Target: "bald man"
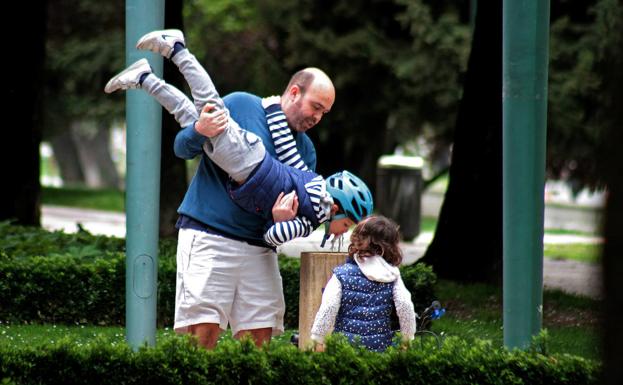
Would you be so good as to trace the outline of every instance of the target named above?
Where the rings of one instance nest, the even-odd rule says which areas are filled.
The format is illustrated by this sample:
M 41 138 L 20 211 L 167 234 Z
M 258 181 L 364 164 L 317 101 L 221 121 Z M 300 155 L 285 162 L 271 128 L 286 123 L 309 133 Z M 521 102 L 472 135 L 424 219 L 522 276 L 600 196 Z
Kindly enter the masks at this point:
M 306 68 L 293 75 L 288 85 L 281 98 L 281 107 L 286 116 L 290 128 L 299 132 L 304 132 L 316 125 L 321 120 L 322 116 L 328 112 L 333 104 L 335 99 L 335 90 L 333 84 L 327 75 L 319 69 L 315 68 Z
M 302 170 L 314 170 L 316 165 L 315 148 L 305 132 L 315 126 L 331 108 L 335 99 L 335 89 L 329 77 L 318 68 L 306 68 L 294 74 L 281 96 L 261 98 L 246 92 L 235 92 L 220 99 L 208 74 L 186 47 L 183 33 L 179 29 L 149 32 L 138 41 L 137 48 L 159 53 L 177 65 L 190 87 L 193 100 L 154 75 L 147 60 L 141 59 L 111 79 L 104 89 L 109 93 L 120 89 L 141 88 L 156 98 L 177 120 L 183 128 L 176 137 L 174 149 L 177 156 L 185 160 L 200 157 L 199 165 L 179 208 L 175 320 L 175 332 L 194 334 L 202 346 L 209 349 L 214 347 L 221 332 L 229 327 L 236 338 L 249 333 L 258 346 L 284 331 L 283 319 L 285 306 L 276 250 L 264 242 L 265 221 L 261 216 L 247 212 L 233 202 L 228 193 L 228 175 L 207 156 L 203 148 L 213 123 L 210 108 L 202 112 L 207 103 L 226 108 L 233 121 L 262 140 L 267 153 L 283 163 Z M 278 198 L 272 211 L 275 221 L 292 219 L 296 212 L 296 200 L 289 196 L 290 207 L 278 209 L 282 206 Z

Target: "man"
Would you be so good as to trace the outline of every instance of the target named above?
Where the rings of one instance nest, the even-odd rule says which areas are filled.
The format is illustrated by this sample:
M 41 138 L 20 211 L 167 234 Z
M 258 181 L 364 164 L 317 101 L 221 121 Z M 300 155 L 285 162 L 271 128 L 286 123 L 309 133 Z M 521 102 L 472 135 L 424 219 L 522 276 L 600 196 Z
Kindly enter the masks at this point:
M 210 122 L 202 113 L 199 120 L 180 131 L 175 139 L 175 154 L 185 160 L 201 155 L 200 163 L 178 212 L 177 288 L 176 293 L 175 330 L 182 333 L 189 332 L 197 337 L 201 345 L 209 349 L 215 346 L 221 330 L 225 330 L 229 324 L 235 337 L 250 334 L 258 346 L 270 340 L 271 336 L 283 332 L 284 299 L 276 252 L 263 241 L 265 221 L 259 216 L 246 212 L 232 201 L 227 192 L 228 175 L 209 160 L 202 149 Z M 307 68 L 294 74 L 281 97 L 262 98 L 248 93 L 236 92 L 223 98 L 232 118 L 242 127 L 260 137 L 270 155 L 285 163 L 301 168 L 315 169 L 316 163 L 315 149 L 305 132 L 317 124 L 325 113 L 329 112 L 335 100 L 335 89 L 329 77 L 319 69 Z M 169 58 L 175 55 L 174 43 L 185 44 L 180 31 L 156 31 L 140 39 L 137 47 L 158 52 Z M 277 201 L 274 212 L 285 219 L 294 212 L 289 204 L 280 213 Z

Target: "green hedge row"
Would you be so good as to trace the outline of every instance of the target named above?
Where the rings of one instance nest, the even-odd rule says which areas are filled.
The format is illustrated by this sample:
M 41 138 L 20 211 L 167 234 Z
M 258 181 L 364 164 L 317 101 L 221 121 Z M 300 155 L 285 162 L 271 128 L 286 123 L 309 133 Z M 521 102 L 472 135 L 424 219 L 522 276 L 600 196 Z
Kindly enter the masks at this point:
M 214 351 L 205 351 L 184 337 L 170 337 L 162 341 L 154 348 L 143 348 L 134 353 L 126 344 L 113 345 L 103 340 L 80 346 L 66 342 L 34 348 L 8 348 L 0 346 L 0 384 L 32 384 L 220 384 L 380 384 L 443 385 L 462 384 L 521 384 L 574 385 L 598 383 L 599 365 L 591 361 L 568 355 L 545 356 L 534 351 L 508 351 L 502 348 L 493 348 L 488 342 L 470 343 L 453 338 L 448 338 L 441 350 L 426 344 L 423 348 L 414 343 L 409 348 L 390 349 L 385 353 L 379 354 L 349 345 L 342 336 L 336 335 L 328 338 L 325 353 L 303 352 L 288 344 L 259 350 L 248 339 L 241 342 L 230 340 L 221 342 Z
M 118 325 L 123 324 L 125 316 L 125 259 L 123 240 L 99 236 L 93 236 L 86 233 L 66 234 L 59 232 L 47 232 L 41 229 L 7 225 L 0 222 L 0 278 L 0 320 L 15 323 L 31 322 L 46 323 Z M 160 326 L 173 324 L 175 292 L 175 241 L 165 240 L 160 243 L 158 273 L 158 294 L 157 318 Z M 431 268 L 421 264 L 402 267 L 403 278 L 407 287 L 412 293 L 416 311 L 422 311 L 434 298 L 433 288 L 436 278 Z M 283 258 L 279 260 L 286 303 L 285 323 L 287 328 L 296 329 L 298 324 L 299 278 L 300 262 L 297 258 Z

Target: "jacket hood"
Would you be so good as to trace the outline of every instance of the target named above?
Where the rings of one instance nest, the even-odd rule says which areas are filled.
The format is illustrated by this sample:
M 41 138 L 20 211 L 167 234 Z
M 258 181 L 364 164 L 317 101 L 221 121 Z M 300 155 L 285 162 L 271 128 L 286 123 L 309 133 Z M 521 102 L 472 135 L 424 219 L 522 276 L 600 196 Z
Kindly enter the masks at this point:
M 373 281 L 387 283 L 395 281 L 400 277 L 400 273 L 398 267 L 390 265 L 379 255 L 362 258 L 355 254 L 354 259 L 364 275 L 369 279 Z

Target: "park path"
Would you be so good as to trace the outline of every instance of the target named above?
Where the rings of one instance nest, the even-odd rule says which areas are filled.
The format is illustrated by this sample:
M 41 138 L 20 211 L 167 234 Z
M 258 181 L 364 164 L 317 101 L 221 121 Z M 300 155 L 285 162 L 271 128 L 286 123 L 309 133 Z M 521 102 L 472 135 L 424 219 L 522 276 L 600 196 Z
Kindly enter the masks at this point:
M 125 237 L 126 229 L 125 214 L 105 211 L 43 205 L 42 210 L 42 226 L 49 230 L 63 230 L 68 233 L 78 231 L 78 223 L 86 230 L 93 234 L 97 234 L 120 237 Z M 543 281 L 545 287 L 559 289 L 568 292 L 596 298 L 601 297 L 601 274 L 600 265 L 568 260 L 556 260 L 545 257 L 543 268 Z M 320 248 L 320 244 L 323 234 L 322 227 L 307 238 L 299 238 L 280 247 L 277 251 L 296 258 L 304 251 L 330 251 L 330 241 L 324 249 Z M 400 243 L 404 256 L 404 263 L 408 264 L 417 260 L 423 255 L 434 234 L 430 232 L 423 232 L 414 241 Z M 600 243 L 603 239 L 596 237 L 545 234 L 543 243 Z M 346 245 L 340 250 L 345 251 Z

